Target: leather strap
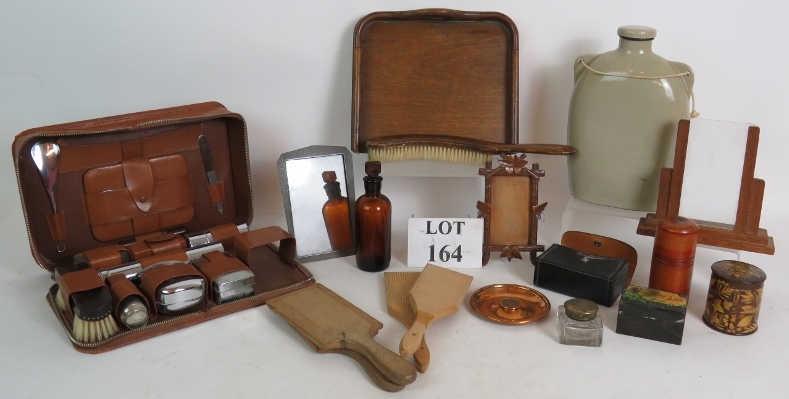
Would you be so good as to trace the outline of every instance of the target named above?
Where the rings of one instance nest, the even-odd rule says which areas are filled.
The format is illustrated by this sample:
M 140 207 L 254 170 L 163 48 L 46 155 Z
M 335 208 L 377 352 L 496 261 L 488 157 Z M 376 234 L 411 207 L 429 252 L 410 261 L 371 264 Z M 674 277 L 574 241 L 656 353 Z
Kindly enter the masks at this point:
M 264 228 L 247 232 L 237 236 L 234 243 L 234 248 L 237 256 L 241 261 L 250 266 L 261 261 L 261 255 L 257 252 L 264 251 L 269 251 L 264 246 L 279 240 L 279 255 L 282 260 L 289 265 L 295 267 L 295 262 L 296 242 L 295 238 L 276 225 Z
M 151 239 L 147 239 L 144 241 L 150 248 L 153 255 L 164 253 L 179 251 L 185 249 L 187 245 L 186 240 L 181 235 L 175 234 L 165 234 Z
M 188 257 L 184 251 L 176 251 L 178 252 L 173 252 L 157 254 L 138 260 L 138 261 L 144 269 L 159 263 L 166 262 L 188 262 Z
M 113 299 L 113 314 L 120 320 L 120 311 L 119 306 L 128 296 L 137 296 L 143 303 L 149 311 L 149 319 L 154 319 L 156 315 L 156 309 L 151 307 L 147 299 L 135 285 L 122 274 L 108 276 L 105 281 L 109 287 L 109 290 Z
M 67 233 L 65 219 L 65 212 L 61 211 L 56 213 L 46 215 L 46 221 L 53 241 L 57 242 L 65 240 L 67 236 Z
M 235 251 L 233 246 L 234 244 L 235 238 L 239 233 L 237 225 L 232 223 L 225 224 L 210 228 L 208 230 L 211 234 L 215 242 L 219 242 L 222 243 L 225 249 L 231 252 Z
M 144 158 L 136 158 L 136 159 L 124 161 L 121 163 L 126 188 L 131 196 L 138 209 L 143 212 L 148 212 L 151 208 L 154 198 L 154 182 L 150 162 Z
M 107 246 L 100 247 L 85 251 L 82 254 L 93 269 L 97 270 L 110 268 L 115 266 L 119 266 L 123 263 L 121 255 L 121 251 L 127 251 L 126 247 L 119 245 L 109 245 Z
M 237 258 L 227 256 L 223 253 L 218 251 L 213 251 L 203 255 L 202 259 L 193 263 L 198 268 L 200 272 L 207 279 L 207 295 L 209 300 L 213 301 L 213 281 L 217 278 L 225 274 L 241 270 L 246 270 L 250 269 Z
M 104 286 L 104 282 L 95 270 L 88 268 L 60 275 L 59 279 L 57 283 L 63 297 L 67 305 L 70 303 L 70 296 L 75 293 L 82 292 Z
M 216 204 L 225 202 L 225 197 L 224 180 L 219 180 L 216 186 L 207 185 L 208 192 L 210 201 L 212 205 L 216 205 Z

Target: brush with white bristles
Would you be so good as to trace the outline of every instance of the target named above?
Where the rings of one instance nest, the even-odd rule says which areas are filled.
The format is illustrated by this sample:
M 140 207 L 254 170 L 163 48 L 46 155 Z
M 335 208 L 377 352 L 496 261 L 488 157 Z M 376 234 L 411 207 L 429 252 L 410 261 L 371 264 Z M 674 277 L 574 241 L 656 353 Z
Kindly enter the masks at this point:
M 428 159 L 483 166 L 492 161 L 492 156 L 505 154 L 526 153 L 553 155 L 570 155 L 575 153 L 575 148 L 565 145 L 541 144 L 505 144 L 452 136 L 434 135 L 397 135 L 399 136 L 381 137 L 368 140 L 365 144 L 369 161 L 398 161 L 420 159 Z
M 55 295 L 56 306 L 62 311 L 66 311 L 69 306 L 74 314 L 72 330 L 72 335 L 75 340 L 84 343 L 93 343 L 107 339 L 120 330 L 112 315 L 112 298 L 108 288 L 97 274 L 85 264 L 79 264 L 73 266 L 56 269 L 56 281 L 60 281 L 61 276 L 67 273 L 78 272 L 89 269 L 83 274 L 88 278 L 96 277 L 103 284 L 93 289 L 72 293 L 67 303 L 62 290 L 58 289 Z

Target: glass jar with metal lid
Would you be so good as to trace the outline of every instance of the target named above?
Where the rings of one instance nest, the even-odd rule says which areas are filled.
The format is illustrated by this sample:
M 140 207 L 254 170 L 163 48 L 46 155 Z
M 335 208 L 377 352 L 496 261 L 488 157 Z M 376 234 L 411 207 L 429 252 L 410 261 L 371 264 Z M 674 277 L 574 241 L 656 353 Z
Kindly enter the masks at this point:
M 602 343 L 603 327 L 602 320 L 598 312 L 599 308 L 597 304 L 587 299 L 570 299 L 558 308 L 559 329 L 560 343 L 570 345 L 599 347 Z

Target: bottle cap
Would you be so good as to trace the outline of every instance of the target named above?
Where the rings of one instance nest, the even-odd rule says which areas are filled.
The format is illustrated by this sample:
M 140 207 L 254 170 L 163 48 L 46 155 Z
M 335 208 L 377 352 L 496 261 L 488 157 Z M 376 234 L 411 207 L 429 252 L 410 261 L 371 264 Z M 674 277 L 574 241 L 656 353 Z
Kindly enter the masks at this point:
M 599 308 L 597 304 L 589 300 L 577 298 L 575 299 L 570 299 L 564 303 L 565 314 L 572 319 L 580 321 L 586 321 L 594 319 L 596 316 Z
M 381 172 L 381 163 L 378 161 L 369 161 L 365 163 L 365 173 L 369 176 L 374 177 L 378 177 Z
M 335 171 L 323 171 L 322 176 L 323 180 L 325 183 L 336 182 L 337 179 Z
M 651 27 L 635 25 L 626 25 L 624 26 L 620 26 L 617 31 L 618 36 L 626 39 L 637 40 L 653 40 L 656 36 L 656 29 Z
M 149 320 L 149 315 L 147 307 L 143 304 L 141 300 L 133 296 L 128 298 L 121 304 L 121 308 L 119 317 L 122 324 L 131 330 L 145 326 Z

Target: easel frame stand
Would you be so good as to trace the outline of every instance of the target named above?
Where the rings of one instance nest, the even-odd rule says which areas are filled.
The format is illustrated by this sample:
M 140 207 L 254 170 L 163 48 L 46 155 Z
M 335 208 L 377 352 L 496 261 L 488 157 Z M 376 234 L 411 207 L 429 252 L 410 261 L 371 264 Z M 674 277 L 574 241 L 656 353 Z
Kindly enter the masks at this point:
M 695 220 L 699 227 L 698 244 L 773 255 L 775 251 L 773 238 L 769 236 L 766 230 L 759 227 L 765 184 L 764 180 L 754 178 L 756 160 L 760 130 L 758 126 L 750 126 L 748 129 L 736 217 L 734 225 L 701 220 Z M 654 236 L 657 227 L 657 223 L 660 219 L 679 216 L 680 205 L 691 120 L 684 119 L 679 121 L 673 168 L 662 168 L 660 176 L 659 190 L 656 213 L 647 213 L 646 217 L 640 219 L 637 231 L 638 235 Z

